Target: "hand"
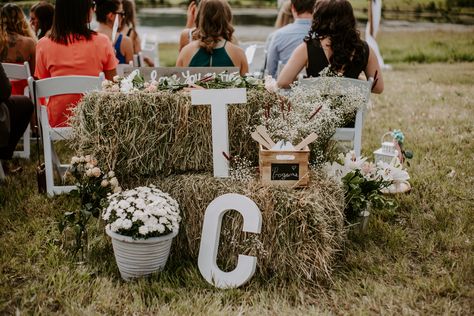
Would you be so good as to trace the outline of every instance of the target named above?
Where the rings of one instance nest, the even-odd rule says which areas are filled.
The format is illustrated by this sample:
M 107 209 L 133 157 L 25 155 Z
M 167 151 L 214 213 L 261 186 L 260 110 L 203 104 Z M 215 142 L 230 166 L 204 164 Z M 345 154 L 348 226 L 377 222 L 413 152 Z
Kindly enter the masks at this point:
M 188 5 L 187 12 L 187 17 L 186 28 L 193 28 L 195 25 L 195 19 L 196 5 L 195 0 Z

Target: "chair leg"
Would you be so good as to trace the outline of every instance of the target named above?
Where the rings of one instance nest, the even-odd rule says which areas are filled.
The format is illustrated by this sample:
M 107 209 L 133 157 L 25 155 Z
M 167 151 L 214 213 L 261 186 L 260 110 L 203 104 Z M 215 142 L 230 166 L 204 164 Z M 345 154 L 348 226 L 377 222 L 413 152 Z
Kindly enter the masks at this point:
M 53 196 L 54 192 L 53 188 L 54 186 L 54 182 L 52 149 L 52 145 L 49 132 L 49 123 L 47 115 L 47 110 L 41 106 L 40 112 L 41 120 L 41 126 L 42 130 L 45 167 L 46 183 L 46 188 L 48 196 Z
M 4 179 L 6 178 L 5 175 L 1 161 L 0 162 L 0 181 L 6 180 Z

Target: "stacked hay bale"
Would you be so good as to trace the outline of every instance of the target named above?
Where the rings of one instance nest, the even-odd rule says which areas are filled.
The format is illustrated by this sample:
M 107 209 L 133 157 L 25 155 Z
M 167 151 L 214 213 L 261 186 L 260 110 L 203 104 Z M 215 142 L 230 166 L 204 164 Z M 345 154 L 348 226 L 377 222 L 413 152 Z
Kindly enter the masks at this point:
M 91 154 L 116 172 L 124 189 L 153 183 L 171 195 L 179 202 L 183 217 L 179 234 L 172 252 L 175 257 L 197 260 L 204 214 L 207 207 L 212 200 L 225 193 L 237 193 L 245 195 L 255 202 L 262 212 L 263 222 L 261 234 L 242 233 L 242 217 L 236 212 L 229 212 L 224 221 L 219 248 L 218 264 L 223 270 L 233 270 L 239 253 L 257 256 L 257 273 L 266 280 L 314 282 L 329 281 L 336 254 L 341 248 L 345 236 L 344 213 L 344 197 L 341 188 L 331 181 L 312 172 L 310 185 L 302 190 L 276 186 L 264 186 L 257 180 L 242 182 L 229 179 L 217 179 L 212 177 L 212 145 L 210 108 L 206 106 L 190 106 L 189 94 L 169 92 L 147 93 L 139 92 L 126 95 L 119 93 L 89 93 L 78 106 L 71 122 L 74 129 L 75 137 L 72 144 L 79 153 Z M 250 137 L 250 129 L 259 123 L 258 111 L 278 103 L 278 96 L 261 90 L 248 90 L 248 104 L 229 106 L 229 133 L 231 154 L 251 159 L 257 165 L 258 150 L 256 144 Z
M 130 94 L 97 92 L 88 94 L 76 108 L 71 121 L 74 131 L 74 137 L 71 144 L 76 151 L 92 154 L 122 177 L 177 173 L 189 171 L 212 171 L 212 135 L 210 106 L 191 106 L 189 94 L 182 92 L 172 92 L 164 91 L 155 93 L 138 92 Z M 256 112 L 263 106 L 277 103 L 277 96 L 264 90 L 248 90 L 248 102 L 244 105 L 229 105 L 229 126 L 230 154 L 246 157 L 256 162 L 258 154 L 256 144 L 250 137 L 250 128 L 258 124 L 259 118 Z

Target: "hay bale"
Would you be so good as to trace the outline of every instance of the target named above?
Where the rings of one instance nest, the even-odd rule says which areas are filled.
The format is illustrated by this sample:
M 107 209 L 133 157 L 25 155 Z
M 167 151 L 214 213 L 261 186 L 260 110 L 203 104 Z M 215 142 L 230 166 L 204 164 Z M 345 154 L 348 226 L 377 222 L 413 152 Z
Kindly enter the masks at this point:
M 88 93 L 74 110 L 74 116 L 70 119 L 75 135 L 70 145 L 79 153 L 92 154 L 124 178 L 136 176 L 178 173 L 190 171 L 212 171 L 212 136 L 210 106 L 190 106 L 189 93 L 161 91 L 156 93 L 138 92 L 130 94 L 99 92 Z M 250 138 L 249 128 L 258 124 L 260 118 L 256 114 L 260 107 L 276 103 L 277 95 L 251 88 L 248 92 L 247 105 L 229 105 L 229 134 L 231 155 L 237 155 L 257 161 L 256 143 Z
M 232 270 L 235 266 L 238 254 L 257 255 L 257 273 L 266 280 L 275 278 L 281 281 L 290 280 L 306 282 L 324 282 L 329 280 L 336 253 L 341 249 L 345 237 L 343 192 L 335 183 L 312 172 L 312 184 L 306 189 L 293 189 L 277 186 L 263 186 L 258 180 L 245 183 L 229 180 L 214 179 L 211 174 L 197 174 L 173 175 L 153 182 L 163 190 L 169 193 L 179 202 L 183 218 L 179 235 L 172 251 L 174 256 L 185 257 L 197 260 L 204 214 L 206 208 L 213 199 L 225 193 L 237 193 L 245 195 L 254 201 L 262 212 L 263 222 L 261 235 L 242 233 L 242 218 L 236 211 L 225 217 L 219 248 L 218 264 L 224 270 Z

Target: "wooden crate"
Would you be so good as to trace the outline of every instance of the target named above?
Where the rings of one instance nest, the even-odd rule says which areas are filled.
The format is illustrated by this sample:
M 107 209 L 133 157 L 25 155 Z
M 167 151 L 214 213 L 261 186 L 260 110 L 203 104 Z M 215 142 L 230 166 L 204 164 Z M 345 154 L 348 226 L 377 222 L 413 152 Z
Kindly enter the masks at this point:
M 309 159 L 310 151 L 307 145 L 303 150 L 295 151 L 284 151 L 266 150 L 260 144 L 259 155 L 259 160 L 260 178 L 263 184 L 276 184 L 289 186 L 302 187 L 308 186 L 309 182 Z

